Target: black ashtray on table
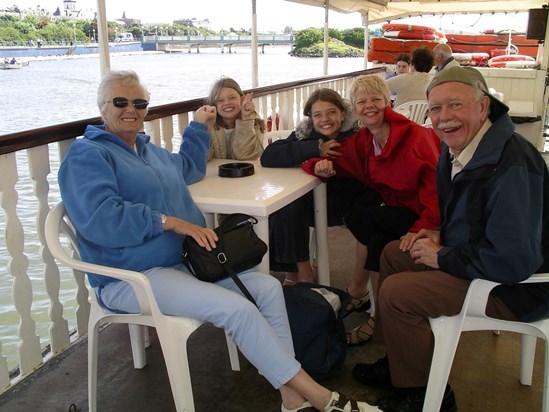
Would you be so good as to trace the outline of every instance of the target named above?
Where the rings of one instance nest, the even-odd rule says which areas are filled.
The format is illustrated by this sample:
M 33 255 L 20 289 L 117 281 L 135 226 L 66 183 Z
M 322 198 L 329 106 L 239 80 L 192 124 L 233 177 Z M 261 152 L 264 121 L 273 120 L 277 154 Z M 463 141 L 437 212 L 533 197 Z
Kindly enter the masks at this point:
M 240 177 L 244 177 L 252 175 L 255 173 L 254 166 L 252 163 L 234 162 L 232 163 L 226 163 L 219 166 L 218 176 L 223 177 L 233 177 L 231 178 Z

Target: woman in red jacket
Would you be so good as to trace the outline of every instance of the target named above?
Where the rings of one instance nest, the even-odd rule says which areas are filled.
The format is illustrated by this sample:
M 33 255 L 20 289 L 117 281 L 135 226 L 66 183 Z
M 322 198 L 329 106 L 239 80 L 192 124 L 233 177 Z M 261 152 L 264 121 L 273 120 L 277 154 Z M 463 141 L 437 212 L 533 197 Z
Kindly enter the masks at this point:
M 355 177 L 371 189 L 355 202 L 350 213 L 343 220 L 357 240 L 357 253 L 356 270 L 347 290 L 353 299 L 347 313 L 364 310 L 364 305 L 369 300 L 367 282 L 372 279 L 374 295 L 379 267 L 379 258 L 384 247 L 389 241 L 401 239 L 401 249 L 406 247 L 412 236 L 421 229 L 435 229 L 440 224 L 436 190 L 436 165 L 440 152 L 439 139 L 431 129 L 421 126 L 392 110 L 390 103 L 390 93 L 385 81 L 376 75 L 365 75 L 357 78 L 351 86 L 350 92 L 353 109 L 364 128 L 341 143 L 339 150 L 342 156 L 311 159 L 301 165 L 304 170 L 323 179 L 336 175 Z M 348 333 L 348 345 L 360 345 L 371 340 L 374 325 L 372 317 L 367 323 L 359 326 Z

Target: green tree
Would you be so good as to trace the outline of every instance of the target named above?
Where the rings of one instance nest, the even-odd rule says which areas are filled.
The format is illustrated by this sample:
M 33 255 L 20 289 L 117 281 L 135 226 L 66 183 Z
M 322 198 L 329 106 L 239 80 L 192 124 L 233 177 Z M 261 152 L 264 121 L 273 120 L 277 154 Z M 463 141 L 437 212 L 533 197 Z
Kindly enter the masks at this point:
M 323 32 L 319 29 L 311 28 L 307 28 L 309 29 L 302 30 L 296 33 L 294 43 L 294 49 L 297 49 L 309 47 L 317 43 L 322 42 L 324 37 Z
M 343 31 L 341 40 L 345 43 L 352 46 L 359 48 L 364 48 L 364 32 L 363 28 L 358 27 L 351 29 L 347 29 Z
M 25 41 L 25 36 L 22 35 L 22 33 L 12 26 L 0 25 L 0 43 L 9 44 L 14 44 L 21 43 Z
M 343 41 L 343 34 L 339 29 L 333 28 L 329 28 L 328 30 L 328 34 L 330 39 L 336 39 L 342 41 Z

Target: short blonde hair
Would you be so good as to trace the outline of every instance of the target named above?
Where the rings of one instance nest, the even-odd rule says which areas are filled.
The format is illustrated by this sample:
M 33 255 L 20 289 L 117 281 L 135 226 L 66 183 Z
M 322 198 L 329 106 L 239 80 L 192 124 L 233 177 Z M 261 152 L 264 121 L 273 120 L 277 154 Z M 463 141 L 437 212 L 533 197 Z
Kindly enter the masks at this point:
M 104 74 L 98 89 L 97 102 L 100 111 L 108 99 L 109 93 L 109 88 L 114 84 L 121 84 L 130 87 L 136 85 L 138 85 L 143 88 L 148 100 L 150 99 L 150 94 L 146 87 L 141 82 L 137 73 L 131 70 L 111 70 Z
M 391 104 L 390 103 L 390 91 L 386 82 L 380 77 L 376 75 L 361 75 L 354 80 L 351 85 L 350 90 L 350 97 L 352 105 L 354 106 L 356 101 L 356 97 L 357 93 L 361 92 L 365 92 L 369 94 L 377 94 L 383 96 L 387 105 Z

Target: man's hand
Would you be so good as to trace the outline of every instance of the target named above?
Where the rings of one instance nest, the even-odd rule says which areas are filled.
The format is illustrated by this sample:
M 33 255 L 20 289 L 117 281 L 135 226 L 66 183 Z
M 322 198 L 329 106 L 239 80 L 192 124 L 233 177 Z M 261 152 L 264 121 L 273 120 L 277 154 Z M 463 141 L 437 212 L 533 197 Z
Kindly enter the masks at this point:
M 415 242 L 419 239 L 427 238 L 431 240 L 435 243 L 440 243 L 440 232 L 438 231 L 422 229 L 417 233 L 409 232 L 400 238 L 401 241 L 399 246 L 402 251 L 409 251 L 413 246 Z
M 438 251 L 443 248 L 440 244 L 435 242 L 428 238 L 423 238 L 417 240 L 413 245 L 410 251 L 410 254 L 416 264 L 423 264 L 427 266 L 435 269 L 439 269 L 438 260 Z

